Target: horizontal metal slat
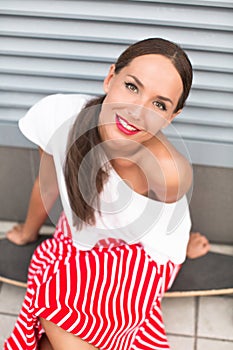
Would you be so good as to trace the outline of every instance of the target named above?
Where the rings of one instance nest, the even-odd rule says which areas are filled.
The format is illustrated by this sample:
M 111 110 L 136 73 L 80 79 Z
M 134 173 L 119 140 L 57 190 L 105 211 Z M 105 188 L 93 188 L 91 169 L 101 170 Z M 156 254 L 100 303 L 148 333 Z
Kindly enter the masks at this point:
M 0 105 L 0 126 L 2 122 L 11 122 L 15 123 L 21 118 L 24 116 L 28 109 L 17 107 L 11 107 L 7 106 L 5 107 Z M 0 138 L 0 145 L 2 145 L 2 141 Z
M 233 73 L 233 54 L 221 52 L 212 52 L 214 51 L 208 52 L 209 51 L 189 50 L 187 48 L 186 52 L 190 58 L 192 64 L 195 69 L 198 70 L 213 71 L 220 72 Z
M 233 113 L 231 109 L 222 109 L 214 108 L 214 106 L 206 108 L 199 106 L 196 107 L 192 105 L 192 101 L 189 101 L 189 103 L 184 109 L 180 115 L 175 119 L 176 123 L 185 123 L 189 125 L 193 124 L 202 125 L 212 125 L 221 127 L 221 126 L 233 128 Z M 16 111 L 18 111 L 22 115 L 20 112 L 22 110 L 26 111 L 35 103 L 43 97 L 48 93 L 44 92 L 39 93 L 30 91 L 11 91 L 1 91 L 0 96 L 0 119 L 18 120 L 19 116 Z
M 175 139 L 170 137 L 170 141 L 174 144 L 177 149 L 186 156 L 189 154 L 189 158 L 192 164 L 198 164 L 206 166 L 215 166 L 229 168 L 233 168 L 233 159 L 232 155 L 233 151 L 233 145 L 228 143 L 198 140 L 186 139 L 180 143 L 180 139 Z M 184 150 L 184 143 L 185 145 L 185 153 Z
M 180 115 L 178 115 L 175 119 L 177 123 L 181 122 L 189 124 L 209 125 L 229 127 L 233 128 L 233 114 L 232 110 L 228 110 L 213 108 L 196 107 L 190 106 L 186 106 Z
M 143 3 L 143 16 L 142 13 L 142 4 L 134 3 L 127 1 L 116 1 L 112 2 L 100 1 L 59 1 L 44 1 L 30 2 L 21 0 L 20 2 L 11 1 L 3 3 L 2 10 L 2 14 L 20 15 L 38 17 L 43 17 L 71 19 L 83 19 L 97 21 L 124 22 L 129 23 L 145 23 L 149 24 L 160 23 L 165 25 L 198 28 L 207 28 L 228 30 L 232 30 L 232 21 L 231 12 L 223 7 L 218 8 L 208 7 L 208 17 L 205 11 L 197 5 L 190 8 L 190 4 L 176 6 L 176 3 L 168 4 L 159 2 L 155 3 Z M 94 5 L 95 11 L 91 12 L 90 9 Z M 193 16 L 189 16 L 191 10 Z M 176 16 L 173 15 L 175 10 Z
M 233 127 L 233 114 L 231 110 L 227 110 L 212 108 L 186 106 L 180 115 L 175 119 L 177 123 L 197 124 L 202 125 L 211 125 L 229 127 Z M 14 92 L 9 91 L 5 92 L 1 92 L 0 97 L 0 107 L 3 112 L 0 113 L 0 118 L 5 119 L 4 114 L 6 111 L 15 110 L 27 110 L 40 99 L 46 96 L 45 94 L 39 94 L 27 92 Z M 17 120 L 17 114 L 11 113 L 12 117 L 11 120 Z
M 232 78 L 233 69 L 232 12 L 232 1 L 203 0 L 189 1 L 104 1 L 49 1 L 39 0 L 35 1 L 0 1 L 0 11 L 2 15 L 0 22 L 1 37 L 0 44 L 0 118 L 9 120 L 4 127 L 0 126 L 1 144 L 5 142 L 22 145 L 22 141 L 13 131 L 18 119 L 38 100 L 47 94 L 60 92 L 71 93 L 77 92 L 95 94 L 102 93 L 102 80 L 111 62 L 131 43 L 147 37 L 160 36 L 179 43 L 188 52 L 194 68 L 194 84 L 186 107 L 180 116 L 174 120 L 175 125 L 184 139 L 190 143 L 192 155 L 197 154 L 196 160 L 200 162 L 200 150 L 205 147 L 208 151 L 202 160 L 204 164 L 225 164 L 230 167 L 230 159 L 221 162 L 224 157 L 222 153 L 219 159 L 211 158 L 213 150 L 225 150 L 227 146 L 231 146 L 225 154 L 232 155 L 229 150 L 233 150 L 232 142 L 233 119 Z M 3 139 L 8 132 L 11 137 Z
M 99 94 L 102 92 L 102 82 L 93 80 L 86 80 L 63 78 L 59 78 L 53 77 L 53 78 L 38 76 L 30 76 L 16 75 L 0 74 L 0 90 L 5 90 L 14 91 L 16 90 L 21 91 L 41 93 L 47 94 L 60 92 L 65 93 L 76 93 Z
M 84 79 L 88 79 L 103 80 L 104 76 L 107 75 L 110 66 L 109 63 L 99 62 L 93 61 L 71 60 L 70 59 L 68 63 L 66 60 L 58 59 L 50 59 L 22 57 L 6 56 L 2 55 L 0 58 L 0 71 L 4 73 L 14 74 L 31 75 L 36 75 L 56 77 L 69 77 L 73 78 L 80 77 Z
M 232 92 L 232 99 L 233 97 L 233 74 L 221 72 L 211 72 L 194 70 L 193 84 L 196 88 L 206 90 L 214 90 L 225 91 Z
M 78 78 L 75 79 L 71 78 L 65 78 L 36 76 L 12 75 L 1 73 L 0 76 L 0 90 L 19 91 L 27 91 L 47 94 L 60 92 L 65 93 L 76 93 L 99 94 L 103 94 L 102 80 L 86 80 Z M 191 92 L 187 102 L 187 105 L 222 109 L 233 110 L 233 104 L 232 93 L 228 92 L 202 90 L 194 87 Z
M 76 59 L 81 58 L 85 60 L 91 57 L 99 61 L 107 61 L 111 62 L 122 52 L 127 48 L 128 44 L 118 44 L 95 42 L 89 42 L 74 40 L 49 39 L 32 38 L 26 37 L 2 36 L 1 38 L 0 53 L 33 57 L 41 57 L 71 59 Z
M 16 91 L 9 91 L 5 90 L 0 92 L 0 106 L 2 107 L 15 108 L 13 107 L 29 109 L 30 107 L 46 95 L 41 93 L 24 92 Z
M 232 93 L 228 92 L 214 91 L 207 91 L 205 90 L 192 88 L 192 89 L 188 98 L 187 105 L 197 107 L 214 108 L 226 110 L 233 110 L 233 104 Z
M 120 53 L 124 51 L 128 45 L 112 44 L 89 42 L 71 41 L 47 39 L 40 39 L 13 37 L 1 37 L 0 53 L 3 55 L 34 57 L 41 57 L 58 59 L 58 58 L 70 60 L 71 59 L 89 60 L 112 63 L 118 57 Z M 195 70 L 200 70 L 233 73 L 233 54 L 220 52 L 213 52 L 193 50 L 186 50 L 187 54 L 188 54 Z
M 187 0 L 164 0 L 163 3 L 180 5 L 179 4 L 183 5 L 184 4 L 188 6 L 201 6 L 209 8 L 210 7 L 222 7 L 232 9 L 233 7 L 233 5 L 232 0 L 225 1 L 223 0 L 189 0 L 187 3 Z M 161 0 L 128 0 L 134 3 L 154 3 L 161 2 Z
M 187 157 L 187 156 L 193 164 L 199 164 L 213 166 L 219 166 L 229 168 L 233 168 L 233 156 L 232 158 L 233 145 L 224 142 L 220 143 L 216 143 L 212 141 L 208 141 L 194 140 L 175 138 L 169 137 L 170 141 L 177 147 L 177 149 Z M 17 124 L 8 122 L 0 122 L 0 135 L 1 145 L 4 146 L 11 147 L 11 146 L 15 147 L 36 148 L 36 145 L 28 141 L 22 134 L 19 130 Z
M 232 155 L 233 149 L 233 145 L 223 142 L 204 141 L 200 140 L 184 139 L 169 137 L 170 141 L 175 145 L 178 150 L 190 159 L 191 163 L 203 165 L 208 166 L 218 166 L 228 168 L 233 168 L 233 159 Z M 4 146 L 11 147 L 11 146 L 15 147 L 36 148 L 36 146 L 25 138 L 19 130 L 18 126 L 14 123 L 5 123 L 0 122 L 0 135 L 1 145 Z
M 216 125 L 191 123 L 187 124 L 185 120 L 182 122 L 175 119 L 172 124 L 172 127 L 167 127 L 169 128 L 163 130 L 168 137 L 177 138 L 181 137 L 185 139 L 200 140 L 204 141 L 219 142 L 233 144 L 233 128 L 226 125 Z M 6 123 L 12 122 L 16 124 L 19 119 L 24 116 L 28 109 L 23 108 L 19 108 L 5 109 L 0 108 L 0 115 L 5 115 L 5 117 L 8 112 L 8 117 L 11 116 L 7 120 L 2 118 L 1 119 L 2 123 L 5 120 Z
M 24 57 L 20 56 L 18 57 L 2 55 L 0 58 L 0 71 L 3 73 L 27 75 L 38 75 L 50 77 L 64 77 L 100 80 L 104 79 L 108 72 L 110 65 L 109 63 L 94 61 L 88 60 L 90 61 L 76 60 L 70 60 L 68 61 L 60 59 L 53 59 L 49 58 L 45 59 L 41 58 Z M 209 90 L 233 91 L 233 74 L 201 71 L 194 71 L 194 87 Z
M 111 22 L 79 21 L 41 18 L 19 17 L 3 16 L 0 21 L 0 29 L 3 35 L 23 36 L 51 38 L 61 38 L 71 40 L 83 38 L 82 40 L 100 41 L 122 43 L 126 43 L 130 41 L 136 41 L 145 38 L 155 36 L 164 37 L 173 41 L 180 43 L 188 48 L 201 48 L 207 50 L 221 51 L 228 52 L 233 52 L 232 32 L 216 31 L 212 30 L 187 28 L 185 29 L 178 27 L 173 28 L 168 26 L 166 27 L 154 25 L 150 25 L 136 24 L 132 25 L 125 23 Z
M 218 127 L 207 125 L 203 125 L 191 124 L 193 125 L 182 123 L 176 123 L 174 119 L 173 127 L 169 129 L 164 129 L 164 133 L 169 137 L 177 138 L 178 135 L 182 135 L 182 138 L 191 140 L 204 141 L 209 141 L 219 143 L 224 143 L 233 144 L 233 128 L 225 127 Z

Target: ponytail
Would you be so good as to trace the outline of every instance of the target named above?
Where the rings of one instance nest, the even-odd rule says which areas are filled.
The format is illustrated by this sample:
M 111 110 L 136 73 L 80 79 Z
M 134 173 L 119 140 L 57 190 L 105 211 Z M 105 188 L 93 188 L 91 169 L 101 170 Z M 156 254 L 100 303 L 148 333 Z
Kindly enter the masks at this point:
M 65 179 L 69 200 L 73 213 L 73 224 L 80 230 L 84 222 L 93 226 L 95 223 L 95 207 L 99 212 L 99 193 L 102 191 L 104 184 L 108 177 L 107 172 L 102 167 L 104 156 L 101 146 L 99 147 L 97 152 L 93 151 L 95 146 L 100 145 L 101 141 L 98 129 L 98 120 L 101 106 L 105 96 L 103 96 L 90 100 L 79 114 L 71 130 L 68 141 L 66 158 L 64 171 L 65 175 Z

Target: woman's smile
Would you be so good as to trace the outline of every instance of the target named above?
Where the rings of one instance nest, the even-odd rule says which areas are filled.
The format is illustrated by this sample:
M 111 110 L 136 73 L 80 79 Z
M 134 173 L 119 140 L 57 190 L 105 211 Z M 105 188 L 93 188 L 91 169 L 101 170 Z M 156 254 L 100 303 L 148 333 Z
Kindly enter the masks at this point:
M 127 120 L 120 116 L 121 115 L 116 114 L 115 120 L 116 118 L 116 124 L 119 130 L 125 134 L 128 135 L 134 135 L 140 132 L 140 130 L 136 127 L 128 122 Z

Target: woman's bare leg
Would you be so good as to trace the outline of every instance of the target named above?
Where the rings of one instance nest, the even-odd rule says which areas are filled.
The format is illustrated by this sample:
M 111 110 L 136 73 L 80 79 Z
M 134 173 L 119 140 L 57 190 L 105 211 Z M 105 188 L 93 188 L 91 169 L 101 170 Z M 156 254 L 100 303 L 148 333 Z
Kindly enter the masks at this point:
M 80 338 L 75 336 L 72 334 L 65 331 L 61 328 L 59 327 L 55 324 L 40 317 L 40 321 L 52 346 L 52 349 L 59 350 L 68 350 L 66 349 L 73 350 L 96 350 L 97 348 L 84 341 Z M 48 348 L 42 348 L 41 346 L 41 350 L 51 350 Z

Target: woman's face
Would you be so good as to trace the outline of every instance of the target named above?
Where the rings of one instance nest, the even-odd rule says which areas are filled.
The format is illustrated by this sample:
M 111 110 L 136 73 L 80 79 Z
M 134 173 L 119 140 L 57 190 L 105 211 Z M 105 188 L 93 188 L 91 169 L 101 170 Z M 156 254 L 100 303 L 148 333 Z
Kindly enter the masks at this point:
M 102 141 L 111 141 L 112 148 L 124 145 L 126 149 L 132 150 L 139 144 L 145 144 L 174 118 L 180 111 L 174 113 L 183 90 L 183 86 L 181 78 L 178 72 L 169 59 L 161 55 L 152 54 L 137 57 L 132 60 L 130 64 L 122 69 L 118 74 L 113 73 L 116 66 L 112 65 L 108 74 L 104 81 L 104 89 L 106 97 L 103 103 L 99 119 L 99 130 Z

